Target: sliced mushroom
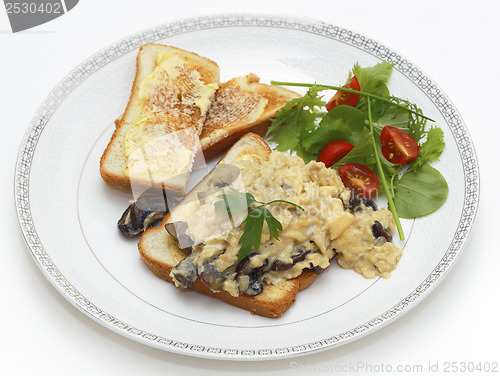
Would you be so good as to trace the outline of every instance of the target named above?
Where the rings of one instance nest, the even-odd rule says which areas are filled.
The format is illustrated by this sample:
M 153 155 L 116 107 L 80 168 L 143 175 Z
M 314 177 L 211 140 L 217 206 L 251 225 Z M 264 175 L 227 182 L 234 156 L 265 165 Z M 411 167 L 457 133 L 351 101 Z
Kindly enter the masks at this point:
M 380 238 L 385 238 L 386 241 L 391 242 L 392 240 L 392 236 L 387 229 L 384 228 L 382 224 L 378 221 L 375 221 L 372 227 L 372 234 L 376 240 L 380 243 Z
M 251 253 L 242 259 L 238 264 L 236 268 L 236 278 L 238 278 L 242 275 L 246 275 L 250 274 L 251 270 L 250 265 L 251 258 L 257 254 L 257 253 L 253 252 L 255 253 Z
M 165 223 L 165 228 L 168 233 L 172 236 L 176 238 L 177 238 L 177 234 L 175 226 L 175 224 L 171 222 L 170 222 L 166 224 Z
M 374 201 L 370 199 L 365 197 L 361 197 L 353 190 L 351 194 L 347 208 L 348 209 L 354 212 L 358 212 L 363 210 L 366 208 L 370 208 L 374 211 L 378 210 L 378 208 Z
M 187 228 L 187 223 L 182 221 L 175 222 L 170 222 L 165 224 L 165 228 L 168 233 L 172 236 L 178 240 L 178 244 L 180 248 L 186 251 L 191 252 L 191 248 L 194 244 L 194 241 L 190 237 L 190 236 L 186 234 Z
M 198 277 L 196 265 L 193 263 L 198 255 L 193 253 L 184 259 L 180 261 L 172 271 L 173 276 L 181 286 L 187 288 L 192 287 L 194 283 Z
M 372 200 L 368 198 L 364 197 L 362 199 L 361 197 L 362 204 L 366 207 L 372 208 L 373 211 L 377 211 L 378 209 L 376 203 Z
M 245 276 L 248 277 L 248 283 L 243 286 L 240 282 L 240 291 L 245 295 L 250 296 L 254 296 L 259 294 L 263 292 L 264 287 L 263 280 L 263 276 L 265 269 L 269 263 L 268 259 L 265 259 L 263 265 L 252 269 L 251 262 L 251 258 L 258 253 L 251 253 L 239 262 L 236 269 L 236 280 L 239 282 L 240 279 Z
M 273 271 L 281 271 L 286 270 L 292 268 L 295 264 L 299 262 L 304 261 L 307 255 L 311 251 L 305 251 L 299 248 L 295 254 L 291 256 L 292 262 L 293 263 L 285 263 L 279 260 L 275 260 L 272 264 L 270 269 Z
M 132 205 L 132 203 L 125 211 L 122 215 L 117 224 L 117 226 L 121 233 L 125 236 L 130 238 L 133 237 L 139 236 L 143 231 L 143 229 L 137 229 L 133 224 L 130 218 L 130 213 Z
M 323 270 L 323 268 L 319 266 L 315 266 L 310 269 L 317 275 L 321 274 L 321 273 Z
M 209 288 L 214 291 L 222 291 L 223 287 L 223 284 L 227 278 L 234 270 L 230 268 L 222 272 L 218 271 L 215 265 L 215 261 L 220 257 L 216 255 L 204 261 L 204 263 L 199 267 L 197 271 L 201 281 Z
M 157 195 L 142 195 L 125 210 L 117 224 L 118 228 L 123 235 L 127 237 L 135 237 L 140 235 L 148 228 L 163 217 L 169 212 L 163 196 Z

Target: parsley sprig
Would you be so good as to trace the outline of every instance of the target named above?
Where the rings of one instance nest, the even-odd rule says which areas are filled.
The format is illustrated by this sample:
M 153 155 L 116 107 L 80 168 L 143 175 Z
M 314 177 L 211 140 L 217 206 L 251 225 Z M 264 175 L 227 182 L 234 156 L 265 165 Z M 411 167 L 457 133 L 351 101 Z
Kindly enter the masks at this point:
M 243 226 L 243 233 L 238 241 L 241 246 L 238 255 L 238 260 L 241 260 L 247 256 L 252 249 L 258 250 L 260 246 L 264 220 L 266 221 L 269 231 L 270 237 L 279 241 L 279 231 L 283 230 L 282 225 L 272 214 L 266 206 L 276 203 L 285 203 L 296 207 L 303 211 L 305 210 L 301 206 L 285 200 L 273 200 L 267 203 L 256 200 L 252 194 L 240 192 L 230 186 L 229 188 L 233 194 L 223 194 L 216 197 L 222 199 L 214 204 L 216 212 L 227 213 L 232 223 L 235 214 L 244 210 L 249 210 L 242 222 Z

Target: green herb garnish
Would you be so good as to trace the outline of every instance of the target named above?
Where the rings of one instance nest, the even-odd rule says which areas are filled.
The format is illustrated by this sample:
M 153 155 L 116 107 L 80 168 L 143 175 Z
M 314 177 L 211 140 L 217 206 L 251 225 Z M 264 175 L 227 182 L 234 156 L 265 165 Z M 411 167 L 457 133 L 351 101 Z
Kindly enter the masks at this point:
M 241 224 L 244 224 L 243 229 L 243 233 L 238 241 L 241 246 L 238 255 L 238 260 L 241 260 L 249 254 L 252 248 L 257 251 L 260 247 L 264 220 L 266 221 L 269 231 L 271 237 L 279 241 L 279 231 L 283 230 L 281 223 L 275 218 L 266 206 L 276 203 L 285 203 L 296 207 L 303 211 L 305 210 L 300 206 L 291 202 L 283 200 L 274 200 L 266 203 L 256 200 L 252 194 L 239 192 L 233 188 L 229 187 L 233 194 L 223 194 L 216 197 L 222 199 L 214 204 L 216 212 L 227 213 L 232 221 L 233 216 L 237 213 L 243 210 L 249 210 Z

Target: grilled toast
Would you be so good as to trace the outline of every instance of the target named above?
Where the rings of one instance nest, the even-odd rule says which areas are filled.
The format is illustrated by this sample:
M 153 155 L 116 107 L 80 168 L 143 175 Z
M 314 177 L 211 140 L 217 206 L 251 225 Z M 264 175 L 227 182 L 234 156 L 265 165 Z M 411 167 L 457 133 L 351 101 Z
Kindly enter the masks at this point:
M 283 88 L 259 83 L 259 77 L 254 74 L 238 77 L 218 85 L 219 70 L 216 63 L 192 53 L 172 47 L 155 44 L 147 44 L 141 47 L 137 57 L 137 71 L 129 101 L 124 114 L 116 122 L 116 129 L 101 159 L 100 166 L 100 173 L 105 182 L 112 187 L 127 191 L 132 191 L 131 182 L 140 186 L 156 186 L 183 195 L 194 155 L 201 149 L 205 160 L 210 160 L 226 151 L 245 133 L 250 132 L 262 135 L 266 132 L 270 119 L 288 100 L 299 97 L 297 93 Z M 204 96 L 190 101 L 188 92 L 193 80 L 161 80 L 151 77 L 161 64 L 161 56 L 179 55 L 200 74 L 200 79 L 208 88 L 203 92 Z M 143 95 L 148 92 L 153 93 L 147 99 L 141 98 L 141 87 Z M 184 99 L 179 99 L 180 93 Z
M 117 121 L 114 133 L 100 161 L 100 174 L 108 185 L 127 191 L 131 191 L 131 183 L 146 186 L 159 186 L 168 191 L 183 194 L 194 157 L 200 144 L 198 140 L 206 116 L 219 82 L 219 67 L 215 62 L 191 52 L 174 47 L 155 44 L 146 44 L 141 47 L 137 56 L 136 74 L 129 101 L 123 115 Z
M 245 133 L 250 132 L 260 135 L 265 134 L 272 118 L 277 110 L 284 106 L 287 101 L 299 97 L 299 94 L 281 87 L 259 83 L 260 79 L 256 74 L 251 73 L 245 76 L 235 78 L 220 84 L 206 118 L 200 137 L 200 142 L 205 160 L 210 160 L 226 151 Z
M 310 269 L 306 269 L 296 278 L 287 280 L 276 285 L 272 284 L 265 284 L 262 292 L 254 296 L 241 295 L 235 296 L 225 291 L 215 292 L 205 285 L 198 279 L 191 288 L 200 293 L 217 298 L 225 302 L 259 315 L 272 318 L 280 317 L 291 305 L 294 301 L 298 292 L 306 288 L 314 281 L 318 274 Z M 165 229 L 165 225 L 171 221 L 171 217 L 178 215 L 175 210 L 184 210 L 189 206 L 181 204 L 197 198 L 200 192 L 206 191 L 213 177 L 211 173 L 204 178 L 181 202 L 178 206 L 163 219 L 158 228 L 149 228 L 141 237 L 138 246 L 141 257 L 150 269 L 160 278 L 168 282 L 174 282 L 171 276 L 172 269 L 182 260 L 188 256 L 180 247 L 178 240 Z M 247 133 L 229 149 L 217 166 L 228 164 L 241 159 L 267 158 L 271 151 L 266 142 L 259 136 L 252 133 Z

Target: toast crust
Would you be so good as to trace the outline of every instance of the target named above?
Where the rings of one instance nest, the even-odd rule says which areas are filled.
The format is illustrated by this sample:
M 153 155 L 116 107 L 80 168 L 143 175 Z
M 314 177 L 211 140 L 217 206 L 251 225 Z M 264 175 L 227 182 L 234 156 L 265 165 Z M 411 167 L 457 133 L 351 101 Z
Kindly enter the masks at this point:
M 196 280 L 191 290 L 220 300 L 224 302 L 242 309 L 249 311 L 254 314 L 270 318 L 276 318 L 281 317 L 286 310 L 295 302 L 298 292 L 303 290 L 311 285 L 318 276 L 318 275 L 309 269 L 305 269 L 300 276 L 292 280 L 287 281 L 277 286 L 265 285 L 264 290 L 261 294 L 254 297 L 242 295 L 235 297 L 225 291 L 215 292 L 203 284 L 200 280 Z M 154 273 L 158 277 L 170 283 L 173 283 L 170 273 L 172 267 L 147 258 L 143 256 L 144 262 Z M 270 294 L 269 289 L 280 289 L 285 291 L 278 300 L 269 300 L 261 298 L 260 295 L 265 296 Z
M 304 269 L 301 275 L 295 278 L 276 285 L 266 284 L 262 293 L 255 296 L 240 295 L 236 297 L 225 291 L 215 292 L 203 284 L 200 280 L 196 280 L 191 289 L 202 294 L 216 298 L 234 306 L 244 309 L 258 315 L 271 318 L 280 317 L 294 302 L 298 293 L 312 284 L 318 275 L 310 269 Z M 180 260 L 188 255 L 177 249 L 173 250 L 166 245 L 171 241 L 176 242 L 170 234 L 164 229 L 171 217 L 171 212 L 163 218 L 158 228 L 152 227 L 144 232 L 138 244 L 139 253 L 142 259 L 155 275 L 168 282 L 173 283 L 170 273 Z M 265 141 L 259 136 L 252 133 L 246 133 L 224 156 L 219 163 L 230 163 L 241 155 L 252 154 L 266 156 L 272 151 Z M 194 194 L 203 185 L 210 175 L 206 176 L 188 195 Z M 160 249 L 152 249 L 155 247 Z

